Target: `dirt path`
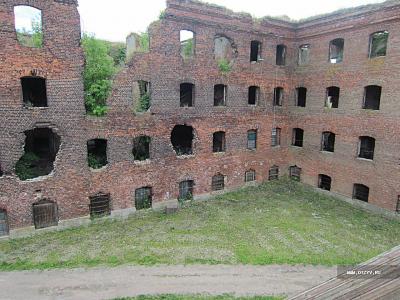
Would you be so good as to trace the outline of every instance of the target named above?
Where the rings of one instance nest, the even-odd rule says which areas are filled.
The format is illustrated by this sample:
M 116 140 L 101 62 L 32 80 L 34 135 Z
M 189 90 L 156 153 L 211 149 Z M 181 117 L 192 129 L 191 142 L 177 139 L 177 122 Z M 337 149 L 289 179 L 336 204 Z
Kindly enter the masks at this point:
M 0 299 L 28 299 L 32 300 L 59 299 L 111 299 L 117 297 L 135 296 L 142 294 L 162 294 L 166 293 L 181 294 L 207 293 L 215 295 L 226 293 L 232 293 L 238 295 L 287 295 L 291 296 L 336 276 L 336 267 L 308 266 L 225 266 L 190 265 L 192 266 L 159 266 L 153 267 L 125 266 L 113 268 L 103 268 L 43 271 L 0 272 Z

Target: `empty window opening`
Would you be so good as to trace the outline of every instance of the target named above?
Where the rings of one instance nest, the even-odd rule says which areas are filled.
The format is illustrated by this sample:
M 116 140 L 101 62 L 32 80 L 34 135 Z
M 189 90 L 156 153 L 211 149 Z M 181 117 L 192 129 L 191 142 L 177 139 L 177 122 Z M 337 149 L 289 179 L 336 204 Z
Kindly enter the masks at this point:
M 227 91 L 227 86 L 225 85 L 219 84 L 214 86 L 214 106 L 224 106 L 226 105 Z
M 372 58 L 384 56 L 386 56 L 387 48 L 388 37 L 389 35 L 388 31 L 382 31 L 371 34 L 370 39 L 370 44 L 369 57 Z
M 186 180 L 179 183 L 179 199 L 182 200 L 192 200 L 193 198 L 194 185 L 194 181 L 192 180 Z
M 48 128 L 37 128 L 25 132 L 25 140 L 24 153 L 16 165 L 16 173 L 21 180 L 25 180 L 47 175 L 53 171 L 55 158 L 59 150 L 61 141 L 59 136 L 50 129 Z
M 180 107 L 191 107 L 193 106 L 194 92 L 194 85 L 190 83 L 184 83 L 180 84 Z
M 38 9 L 28 6 L 14 6 L 15 23 L 15 27 L 17 38 L 20 44 L 24 46 L 31 47 L 39 48 L 43 46 L 43 41 L 42 18 L 42 12 Z
M 247 149 L 253 150 L 257 148 L 257 130 L 249 130 L 247 133 Z
M 255 170 L 249 170 L 245 172 L 245 182 L 254 182 L 256 179 L 256 174 Z
M 292 144 L 293 146 L 302 147 L 303 147 L 304 131 L 304 130 L 299 128 L 295 128 L 293 129 Z
M 93 169 L 98 169 L 103 167 L 107 165 L 108 164 L 107 157 L 107 140 L 103 139 L 92 139 L 87 142 L 88 162 L 89 167 Z
M 366 186 L 362 184 L 354 184 L 353 191 L 353 199 L 362 200 L 360 201 L 368 202 L 369 196 L 369 187 Z
M 213 133 L 213 152 L 224 152 L 226 151 L 225 132 L 220 131 L 218 132 Z
M 334 64 L 337 63 L 339 63 L 343 61 L 344 45 L 344 39 L 340 38 L 330 41 L 329 50 L 329 54 L 330 62 Z
M 224 175 L 220 174 L 218 174 L 212 177 L 212 191 L 216 191 L 223 190 L 225 185 L 225 179 Z
M 261 42 L 257 41 L 251 41 L 251 46 L 250 61 L 252 62 L 256 62 L 260 60 L 261 60 L 261 49 L 262 45 Z
M 335 140 L 335 134 L 331 132 L 323 132 L 322 135 L 321 147 L 321 151 L 334 152 Z
M 306 45 L 302 45 L 299 47 L 299 51 L 298 64 L 301 65 L 305 65 L 309 63 L 310 57 L 310 45 L 308 44 L 304 44 Z
M 287 65 L 286 64 L 286 55 L 287 47 L 285 45 L 281 44 L 279 45 L 277 45 L 276 52 L 276 65 L 281 66 Z
M 147 209 L 152 207 L 152 200 L 153 196 L 152 187 L 143 187 L 135 190 L 135 206 L 136 210 Z
M 143 161 L 149 159 L 150 159 L 150 148 L 151 138 L 148 136 L 140 136 L 133 139 L 133 148 L 132 153 L 134 157 L 134 160 L 139 161 Z
M 56 203 L 52 201 L 45 199 L 43 199 L 38 202 L 33 204 L 33 218 L 35 229 L 46 228 L 46 227 L 57 226 L 58 224 L 58 207 Z
M 363 136 L 359 138 L 359 155 L 357 155 L 361 158 L 372 160 L 373 160 L 374 156 L 375 140 L 374 138 L 366 136 Z
M 329 191 L 331 190 L 331 181 L 332 183 L 331 177 L 323 174 L 319 174 L 318 185 L 319 188 L 322 189 Z
M 1 178 L 4 174 L 0 163 L 0 176 Z
M 89 198 L 90 202 L 89 206 L 90 214 L 91 218 L 97 218 L 106 216 L 111 214 L 110 195 L 111 194 L 99 193 L 95 195 L 90 197 Z
M 382 88 L 381 86 L 371 85 L 365 87 L 364 98 L 363 109 L 379 110 L 380 108 L 380 103 Z
M 23 96 L 23 102 L 25 107 L 46 107 L 48 106 L 47 102 L 46 81 L 44 78 L 38 77 L 22 77 L 21 81 Z
M 259 101 L 260 93 L 260 88 L 257 86 L 250 86 L 248 92 L 248 104 L 251 105 L 257 105 Z
M 274 147 L 278 146 L 280 145 L 281 135 L 281 129 L 279 128 L 273 128 L 272 131 L 271 142 L 271 146 Z
M 151 83 L 143 80 L 140 80 L 133 83 L 133 92 L 134 103 L 136 103 L 136 111 L 139 112 L 145 112 L 149 110 L 151 106 Z
M 0 209 L 0 237 L 3 236 L 5 236 L 9 234 L 9 228 L 8 224 L 7 211 L 4 209 Z
M 275 165 L 273 166 L 269 169 L 269 175 L 268 179 L 271 180 L 275 180 L 279 179 L 279 167 Z
M 400 195 L 398 195 L 398 198 L 396 208 L 396 213 L 400 213 Z M 0 234 L 1 236 L 1 232 Z
M 182 57 L 185 58 L 190 58 L 194 56 L 195 49 L 195 45 L 194 32 L 186 30 L 181 30 L 180 33 L 180 52 Z
M 274 89 L 274 98 L 273 105 L 276 106 L 282 106 L 283 101 L 284 89 L 281 87 L 277 87 L 275 88 Z
M 340 89 L 339 87 L 331 86 L 332 87 L 328 87 L 326 91 L 326 100 L 325 107 L 330 108 L 338 108 L 339 103 Z
M 214 57 L 217 62 L 230 62 L 237 57 L 237 48 L 233 41 L 229 38 L 225 36 L 216 36 L 214 40 Z
M 171 142 L 175 151 L 178 156 L 183 155 L 189 155 L 193 154 L 193 140 L 194 136 L 193 129 L 191 126 L 181 125 L 176 125 L 172 131 L 171 136 Z
M 296 89 L 296 106 L 301 107 L 306 107 L 307 89 L 308 88 L 300 87 Z
M 301 175 L 302 169 L 295 165 L 296 166 L 291 166 L 289 169 L 289 175 L 291 179 L 298 181 L 300 181 L 301 177 Z

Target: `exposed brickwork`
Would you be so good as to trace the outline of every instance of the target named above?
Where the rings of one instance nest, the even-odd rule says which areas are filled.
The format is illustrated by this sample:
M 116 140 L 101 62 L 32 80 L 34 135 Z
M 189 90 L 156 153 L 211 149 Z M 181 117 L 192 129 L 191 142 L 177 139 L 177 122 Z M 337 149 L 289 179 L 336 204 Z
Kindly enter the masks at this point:
M 224 9 L 189 1 L 167 0 L 166 18 L 150 25 L 150 53 L 136 53 L 126 67 L 116 75 L 112 93 L 108 101 L 109 110 L 106 117 L 98 118 L 86 116 L 84 110 L 82 73 L 84 62 L 80 41 L 80 27 L 76 1 L 22 0 L 0 1 L 0 54 L 2 69 L 0 84 L 0 163 L 4 176 L 0 178 L 0 207 L 7 210 L 11 229 L 32 225 L 32 204 L 42 197 L 57 202 L 61 220 L 89 214 L 89 196 L 99 192 L 110 193 L 112 210 L 133 208 L 135 189 L 146 186 L 153 186 L 153 203 L 178 198 L 180 180 L 195 180 L 194 194 L 211 193 L 211 177 L 218 173 L 226 175 L 225 188 L 244 186 L 246 170 L 255 170 L 258 183 L 268 178 L 269 167 L 279 165 L 281 174 L 287 174 L 290 164 L 302 167 L 302 181 L 316 186 L 319 173 L 332 176 L 332 191 L 351 196 L 353 183 L 361 183 L 370 187 L 370 202 L 394 211 L 400 190 L 397 183 L 400 173 L 398 152 L 400 125 L 399 83 L 400 65 L 400 5 L 390 2 L 379 7 L 371 7 L 296 24 L 267 18 L 256 22 L 247 14 L 235 14 Z M 51 127 L 61 138 L 61 147 L 56 159 L 54 172 L 48 176 L 24 182 L 17 179 L 14 168 L 23 151 L 24 131 L 40 126 Z M 31 5 L 43 11 L 44 48 L 39 49 L 22 47 L 15 37 L 13 5 Z M 20 78 L 36 69 L 47 81 L 48 108 L 23 108 Z M 238 53 L 230 73 L 222 75 L 213 56 L 214 36 L 222 34 L 231 38 L 237 47 Z M 195 132 L 194 155 L 177 158 L 170 141 L 171 130 L 178 124 L 193 126 Z M 87 167 L 86 141 L 95 138 L 108 139 L 108 166 L 94 172 Z M 134 115 L 133 85 L 138 80 L 151 81 L 152 101 L 150 112 Z M 369 34 L 380 30 L 389 30 L 388 52 L 386 58 L 368 59 Z M 381 110 L 372 112 L 361 109 L 364 85 L 377 84 L 383 87 Z M 133 138 L 142 135 L 151 136 L 151 160 L 134 163 L 132 152 Z M 374 162 L 356 159 L 358 136 L 367 135 L 377 138 Z M 184 61 L 180 55 L 179 30 L 195 31 L 195 58 Z M 344 62 L 334 65 L 328 62 L 329 40 L 341 37 L 345 39 Z M 195 84 L 194 107 L 179 107 L 179 85 L 185 81 Z M 325 91 L 328 86 L 340 86 L 339 109 L 324 110 Z M 320 153 L 321 134 L 324 130 L 336 133 L 335 153 Z M 214 84 L 228 85 L 227 107 L 213 107 Z M 226 153 L 212 153 L 212 134 L 218 131 L 226 131 Z M 297 47 L 302 44 L 311 44 L 310 65 L 297 67 Z M 294 107 L 294 89 L 303 85 L 308 91 L 306 108 Z M 290 147 L 292 130 L 295 126 L 305 130 L 304 148 Z M 253 39 L 262 42 L 262 61 L 250 64 L 250 43 Z M 287 66 L 275 66 L 275 53 L 277 44 L 287 45 Z M 260 86 L 260 101 L 256 107 L 248 105 L 248 86 Z M 247 130 L 258 130 L 257 150 L 247 150 Z M 273 107 L 273 89 L 279 86 L 284 88 L 283 107 Z M 274 127 L 281 127 L 281 146 L 271 148 L 271 132 Z

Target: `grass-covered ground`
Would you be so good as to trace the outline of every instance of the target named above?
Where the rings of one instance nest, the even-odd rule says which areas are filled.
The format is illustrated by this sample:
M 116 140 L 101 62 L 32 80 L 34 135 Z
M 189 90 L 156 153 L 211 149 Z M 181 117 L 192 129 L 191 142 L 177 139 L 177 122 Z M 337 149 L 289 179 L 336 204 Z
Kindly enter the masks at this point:
M 237 297 L 230 295 L 213 296 L 199 295 L 170 295 L 165 295 L 149 296 L 145 295 L 131 298 L 130 297 L 126 298 L 118 298 L 113 300 L 281 300 L 285 298 L 281 297 L 265 296 L 243 297 Z
M 310 188 L 286 179 L 275 182 L 270 182 L 257 187 L 251 187 L 217 197 L 208 201 L 187 203 L 184 208 L 174 215 L 166 215 L 161 212 L 146 211 L 140 212 L 123 221 L 109 220 L 94 223 L 89 226 L 55 232 L 44 232 L 28 238 L 4 240 L 0 242 L 0 270 L 42 269 L 49 268 L 129 264 L 151 265 L 158 264 L 301 264 L 343 265 L 359 263 L 400 244 L 400 222 L 388 220 L 357 209 L 332 197 L 319 194 Z

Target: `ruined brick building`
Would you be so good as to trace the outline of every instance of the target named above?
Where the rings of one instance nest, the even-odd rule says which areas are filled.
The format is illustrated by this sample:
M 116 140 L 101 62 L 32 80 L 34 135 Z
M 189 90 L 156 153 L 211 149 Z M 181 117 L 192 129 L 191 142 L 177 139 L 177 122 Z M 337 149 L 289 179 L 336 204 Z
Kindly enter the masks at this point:
M 161 19 L 149 26 L 150 46 L 149 52 L 138 52 L 135 38 L 128 39 L 130 59 L 124 68 L 114 77 L 112 92 L 107 102 L 108 112 L 103 118 L 85 114 L 83 82 L 84 57 L 80 44 L 81 32 L 76 0 L 0 0 L 0 62 L 1 66 L 0 83 L 0 235 L 6 235 L 10 230 L 34 225 L 38 228 L 55 225 L 66 220 L 101 213 L 115 214 L 151 206 L 155 207 L 179 197 L 205 195 L 235 188 L 251 182 L 262 182 L 287 174 L 308 184 L 369 203 L 392 211 L 399 210 L 400 146 L 400 1 L 393 1 L 338 12 L 297 22 L 270 18 L 254 19 L 249 15 L 189 0 L 168 0 L 166 10 Z M 41 11 L 43 27 L 43 45 L 39 48 L 23 46 L 17 38 L 14 13 L 16 6 L 31 6 Z M 38 155 L 40 171 L 35 179 L 21 180 L 16 176 L 15 169 L 25 151 Z M 141 113 L 134 112 L 138 99 L 145 94 L 151 99 L 149 111 Z M 87 163 L 91 156 L 103 155 L 103 167 L 93 170 Z M 191 37 L 192 48 L 185 47 L 189 39 L 179 39 L 183 31 Z

